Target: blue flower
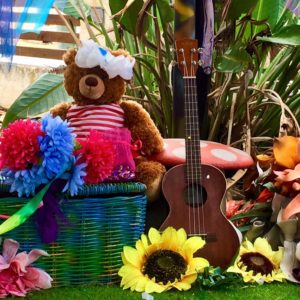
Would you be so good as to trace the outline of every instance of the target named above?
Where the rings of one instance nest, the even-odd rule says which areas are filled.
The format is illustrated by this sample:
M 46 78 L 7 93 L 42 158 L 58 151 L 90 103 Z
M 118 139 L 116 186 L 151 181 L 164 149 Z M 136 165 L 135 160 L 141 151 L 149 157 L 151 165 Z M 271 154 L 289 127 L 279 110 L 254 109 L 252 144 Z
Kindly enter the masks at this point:
M 85 168 L 87 165 L 86 163 L 82 163 L 78 165 L 76 165 L 76 163 L 79 158 L 75 159 L 75 157 L 74 156 L 72 163 L 72 167 L 70 171 L 70 172 L 64 174 L 62 178 L 68 180 L 67 183 L 64 188 L 63 191 L 64 192 L 69 190 L 71 196 L 77 195 L 78 191 L 82 186 L 84 184 L 84 180 L 83 177 L 86 176 Z
M 5 183 L 9 184 L 11 185 L 10 192 L 17 192 L 19 197 L 25 196 L 28 197 L 35 194 L 36 187 L 40 186 L 41 184 L 45 184 L 49 182 L 49 181 L 46 177 L 44 168 L 41 166 L 35 165 L 30 169 L 14 171 L 9 169 L 5 169 L 1 171 L 1 176 L 5 177 Z
M 54 118 L 49 113 L 43 117 L 42 122 L 42 129 L 45 133 L 45 136 L 39 138 L 40 149 L 42 154 L 42 165 L 44 168 L 48 179 L 53 179 L 57 175 L 64 171 L 71 162 L 73 156 L 72 154 L 74 146 L 73 142 L 76 135 L 71 133 L 73 129 L 69 127 L 67 121 L 63 121 L 59 116 Z

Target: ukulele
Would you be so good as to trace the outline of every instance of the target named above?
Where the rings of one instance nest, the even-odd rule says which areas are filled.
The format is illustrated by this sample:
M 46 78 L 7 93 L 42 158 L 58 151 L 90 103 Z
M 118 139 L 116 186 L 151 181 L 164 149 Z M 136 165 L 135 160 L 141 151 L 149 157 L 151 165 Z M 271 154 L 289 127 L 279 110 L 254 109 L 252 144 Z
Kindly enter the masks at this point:
M 178 64 L 179 69 L 184 81 L 184 102 L 185 132 L 186 164 L 178 165 L 172 168 L 166 173 L 162 182 L 162 190 L 170 209 L 168 216 L 160 227 L 161 231 L 169 226 L 179 229 L 184 228 L 189 236 L 201 236 L 206 242 L 205 246 L 196 253 L 196 256 L 200 256 L 206 258 L 211 265 L 226 268 L 230 264 L 238 249 L 240 243 L 237 233 L 232 224 L 224 215 L 221 210 L 222 201 L 226 188 L 226 181 L 222 172 L 216 167 L 209 165 L 201 164 L 201 153 L 200 132 L 197 95 L 196 76 L 199 54 L 197 40 L 189 39 L 184 39 L 175 41 Z

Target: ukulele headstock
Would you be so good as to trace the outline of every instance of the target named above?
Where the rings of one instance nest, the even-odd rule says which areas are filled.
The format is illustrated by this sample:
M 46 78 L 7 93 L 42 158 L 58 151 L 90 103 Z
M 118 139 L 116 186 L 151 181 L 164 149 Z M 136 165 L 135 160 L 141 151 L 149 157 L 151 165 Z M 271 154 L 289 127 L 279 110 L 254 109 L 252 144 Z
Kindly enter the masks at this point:
M 176 40 L 175 43 L 175 51 L 177 59 L 178 67 L 183 77 L 196 77 L 196 73 L 199 65 L 201 65 L 201 61 L 199 58 L 201 51 L 202 53 L 202 49 L 198 47 L 198 41 L 195 39 L 182 39 L 180 40 Z

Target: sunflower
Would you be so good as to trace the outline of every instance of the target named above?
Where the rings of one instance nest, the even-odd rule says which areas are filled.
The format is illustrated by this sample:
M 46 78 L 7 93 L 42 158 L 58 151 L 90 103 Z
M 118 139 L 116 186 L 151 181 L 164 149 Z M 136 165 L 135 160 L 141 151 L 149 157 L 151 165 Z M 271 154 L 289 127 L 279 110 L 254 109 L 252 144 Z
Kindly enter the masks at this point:
M 273 251 L 270 245 L 266 239 L 260 237 L 255 240 L 254 244 L 247 240 L 243 242 L 240 247 L 239 254 L 236 259 L 233 266 L 229 267 L 227 271 L 242 274 L 244 282 L 255 282 L 260 283 L 267 282 L 278 281 L 282 282 L 286 277 L 280 268 L 280 263 L 282 259 L 283 253 L 283 248 L 280 247 L 278 251 Z
M 121 286 L 125 289 L 129 288 L 133 291 L 150 293 L 155 292 L 160 293 L 174 287 L 181 291 L 190 289 L 192 283 L 196 280 L 198 272 L 202 272 L 209 264 L 206 259 L 198 257 L 193 257 L 194 253 L 204 246 L 205 242 L 202 238 L 195 236 L 187 239 L 187 235 L 184 229 L 175 230 L 174 228 L 169 227 L 160 234 L 156 229 L 152 228 L 149 230 L 148 235 L 142 234 L 141 239 L 136 242 L 136 248 L 125 246 L 121 255 L 124 264 L 120 269 L 118 274 L 122 277 Z

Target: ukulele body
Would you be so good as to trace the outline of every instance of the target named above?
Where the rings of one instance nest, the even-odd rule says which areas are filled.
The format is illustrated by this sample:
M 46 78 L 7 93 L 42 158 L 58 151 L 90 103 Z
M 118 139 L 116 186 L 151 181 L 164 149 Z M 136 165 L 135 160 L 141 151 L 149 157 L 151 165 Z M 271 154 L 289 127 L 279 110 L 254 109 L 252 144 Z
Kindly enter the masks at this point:
M 218 169 L 210 165 L 201 165 L 201 182 L 192 182 L 186 183 L 185 174 L 186 165 L 182 164 L 171 168 L 165 175 L 162 184 L 162 190 L 170 209 L 168 216 L 161 226 L 161 230 L 171 226 L 177 229 L 184 228 L 188 235 L 199 235 L 206 240 L 206 245 L 195 254 L 199 256 L 206 258 L 212 266 L 219 266 L 224 269 L 229 266 L 238 250 L 240 243 L 236 230 L 230 221 L 223 214 L 221 208 L 222 202 L 226 188 L 226 182 L 223 173 Z M 186 192 L 193 189 L 193 197 Z M 200 193 L 195 186 L 202 188 Z

